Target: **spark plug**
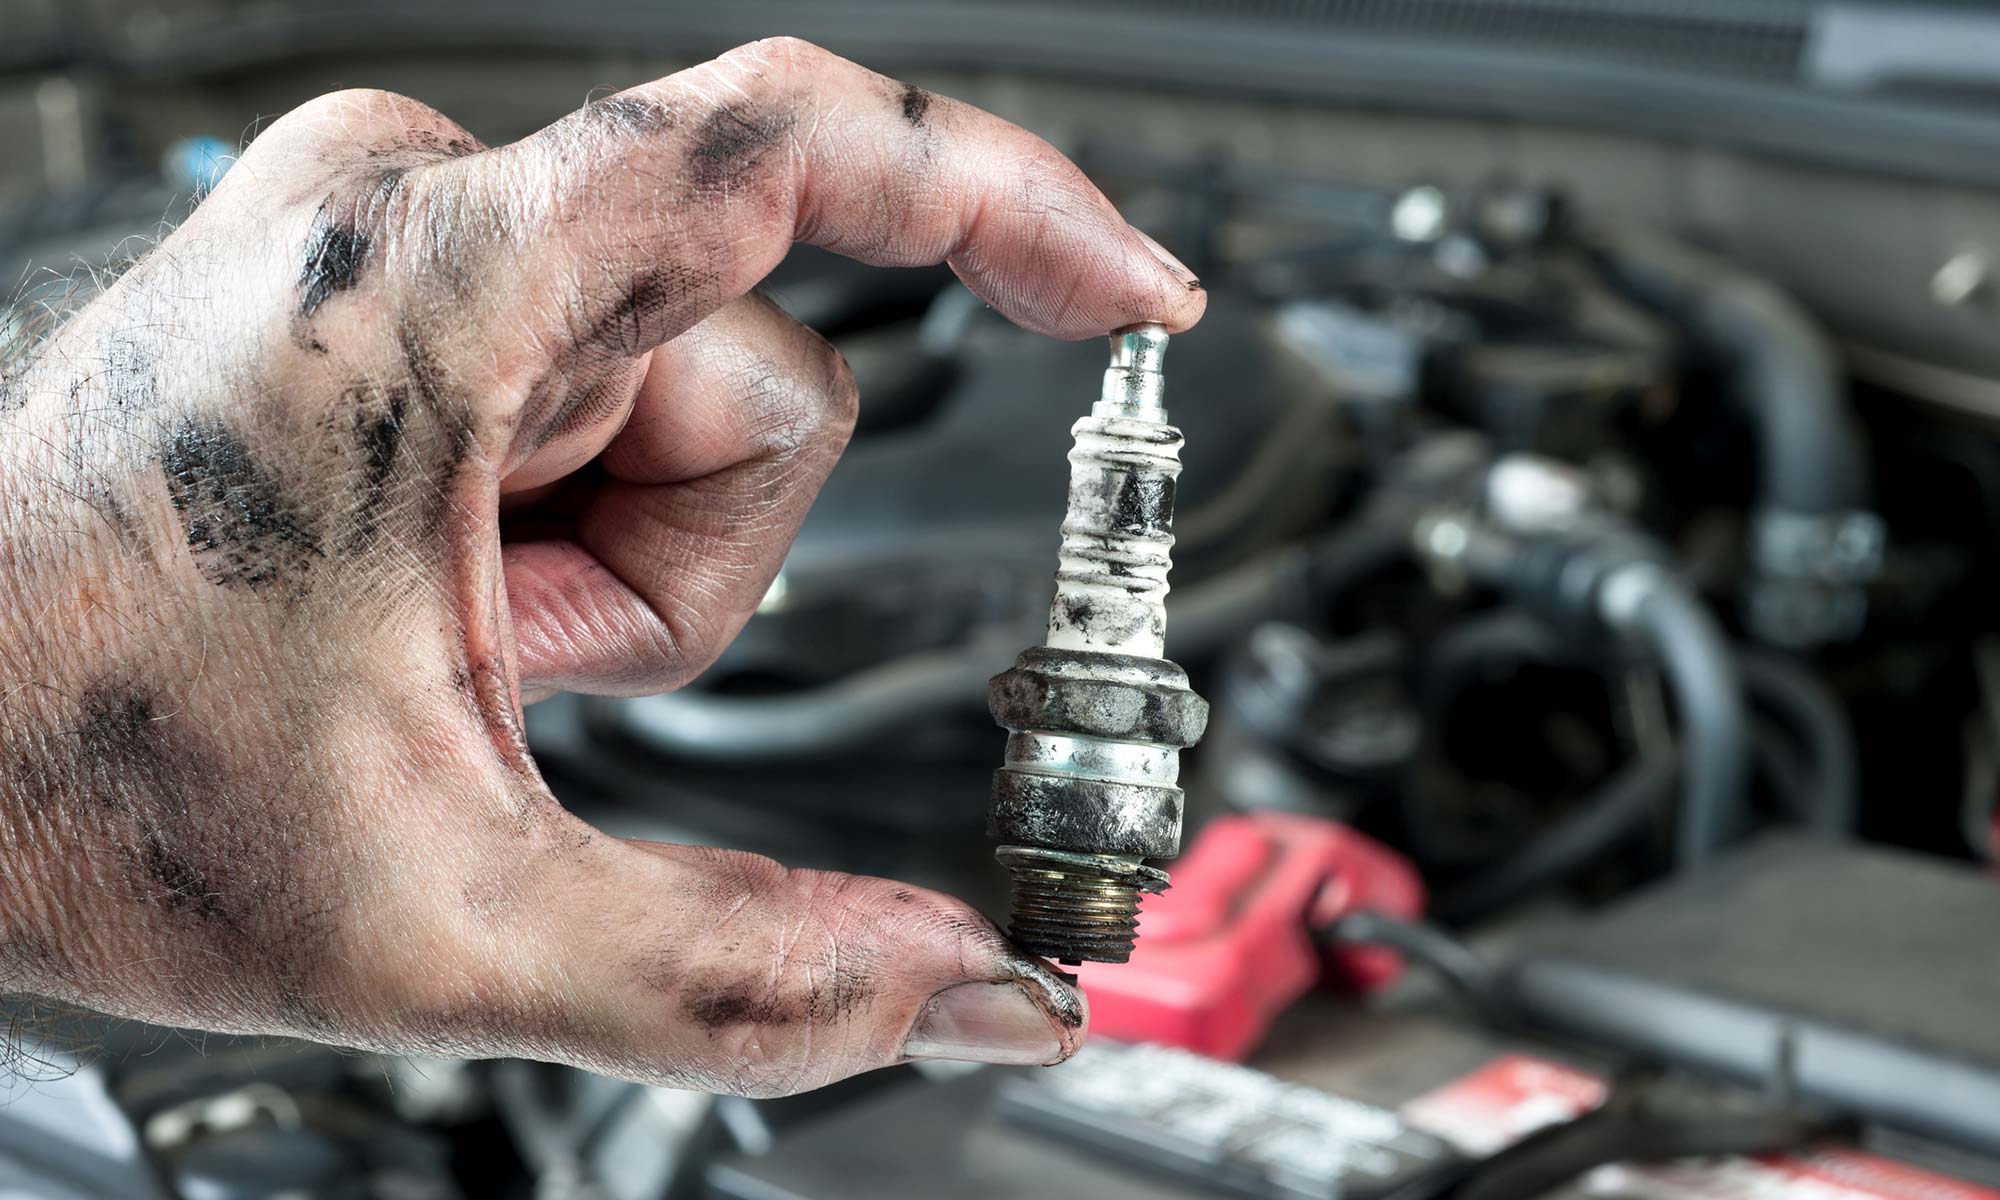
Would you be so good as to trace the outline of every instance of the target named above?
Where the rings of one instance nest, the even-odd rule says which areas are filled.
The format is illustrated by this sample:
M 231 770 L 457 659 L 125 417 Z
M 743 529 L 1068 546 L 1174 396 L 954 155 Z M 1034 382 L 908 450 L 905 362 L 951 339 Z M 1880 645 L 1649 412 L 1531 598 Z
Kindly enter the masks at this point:
M 995 855 L 1013 879 L 1010 935 L 1023 950 L 1064 963 L 1128 961 L 1135 943 L 1140 895 L 1167 887 L 1167 873 L 1144 862 L 1178 853 L 1183 795 L 1178 783 L 1180 750 L 1197 742 L 1206 725 L 1208 705 L 1191 690 L 1183 668 L 1163 658 L 1172 515 L 1182 434 L 1167 422 L 1161 368 L 1168 337 L 1163 327 L 1148 323 L 1114 333 L 1100 400 L 1072 429 L 1071 473 L 1046 644 L 1026 650 L 1012 668 L 991 680 L 988 703 L 995 720 L 1009 731 L 1003 764 L 994 776 L 990 833 L 1002 843 Z

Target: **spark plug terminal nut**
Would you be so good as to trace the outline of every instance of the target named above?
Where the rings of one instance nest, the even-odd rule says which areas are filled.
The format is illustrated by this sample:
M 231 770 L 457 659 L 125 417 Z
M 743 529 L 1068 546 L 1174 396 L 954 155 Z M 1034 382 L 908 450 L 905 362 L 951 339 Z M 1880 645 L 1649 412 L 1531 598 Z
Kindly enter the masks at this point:
M 988 703 L 995 720 L 1009 731 L 1004 762 L 994 778 L 991 833 L 1003 843 L 995 855 L 1013 877 L 1011 936 L 1026 951 L 1066 963 L 1129 960 L 1136 937 L 1139 896 L 1166 887 L 1166 873 L 1144 861 L 1178 853 L 1183 799 L 1178 783 L 1179 751 L 1197 742 L 1206 725 L 1207 704 L 1190 689 L 1185 671 L 1163 658 L 1173 502 L 1183 435 L 1166 421 L 1162 367 L 1168 336 L 1159 325 L 1139 325 L 1114 333 L 1100 400 L 1072 429 L 1071 477 L 1046 645 L 1029 649 L 991 684 Z

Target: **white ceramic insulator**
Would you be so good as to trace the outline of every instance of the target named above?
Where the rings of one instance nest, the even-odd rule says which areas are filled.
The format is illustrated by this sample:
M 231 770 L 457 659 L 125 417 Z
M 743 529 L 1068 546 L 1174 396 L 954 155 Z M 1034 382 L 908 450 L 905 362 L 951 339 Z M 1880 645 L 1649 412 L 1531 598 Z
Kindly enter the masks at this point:
M 1165 606 L 1173 540 L 1170 525 L 1183 435 L 1166 421 L 1160 370 L 1167 335 L 1155 326 L 1115 334 L 1101 399 L 1073 428 L 1070 483 L 1047 644 L 1056 648 L 1164 658 Z

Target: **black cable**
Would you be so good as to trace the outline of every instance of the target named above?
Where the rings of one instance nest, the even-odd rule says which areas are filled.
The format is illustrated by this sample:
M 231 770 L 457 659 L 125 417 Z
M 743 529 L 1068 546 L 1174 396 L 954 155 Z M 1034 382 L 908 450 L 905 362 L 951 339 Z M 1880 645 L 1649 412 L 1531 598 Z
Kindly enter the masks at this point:
M 1007 665 L 1006 651 L 992 641 L 939 651 L 912 654 L 861 670 L 835 682 L 794 692 L 760 696 L 721 695 L 690 690 L 627 700 L 589 699 L 585 703 L 592 722 L 658 753 L 689 761 L 766 764 L 820 758 L 906 730 L 912 722 L 934 714 L 972 706 L 984 697 L 988 678 Z
M 1749 777 L 1750 749 L 1743 692 L 1731 649 L 1720 628 L 1699 598 L 1685 585 L 1661 571 L 1620 621 L 1620 625 L 1651 653 L 1670 682 L 1680 720 L 1684 785 L 1677 844 L 1677 861 L 1682 869 L 1699 868 L 1739 830 L 1740 812 Z
M 1575 663 L 1574 647 L 1566 644 L 1547 624 L 1531 613 L 1514 608 L 1503 608 L 1466 617 L 1439 633 L 1425 650 L 1418 696 L 1426 712 L 1438 712 L 1473 683 L 1488 677 L 1495 665 Z
M 1398 525 L 1363 517 L 1320 535 L 1277 549 L 1169 595 L 1168 620 L 1177 654 L 1192 658 L 1238 639 L 1250 627 L 1268 618 L 1315 624 L 1321 615 L 1368 580 L 1409 560 L 1407 533 Z
M 1482 526 L 1469 531 L 1458 561 L 1476 578 L 1498 587 L 1565 636 L 1584 644 L 1606 632 L 1619 635 L 1658 666 L 1667 677 L 1679 718 L 1683 787 L 1676 857 L 1683 869 L 1701 867 L 1738 830 L 1749 775 L 1750 751 L 1742 687 L 1730 645 L 1714 617 L 1663 548 L 1617 518 L 1602 514 L 1555 533 L 1519 538 Z
M 1662 235 L 1632 228 L 1599 231 L 1598 241 L 1611 277 L 1633 295 L 1681 320 L 1706 345 L 1729 360 L 1736 397 L 1757 429 L 1761 501 L 1765 508 L 1805 513 L 1827 513 L 1863 507 L 1869 501 L 1870 482 L 1862 437 L 1847 407 L 1844 377 L 1832 341 L 1797 303 L 1773 285 L 1726 262 Z
M 1650 818 L 1666 804 L 1680 773 L 1678 760 L 1660 758 L 1632 763 L 1510 858 L 1441 894 L 1431 905 L 1432 916 L 1448 925 L 1462 925 L 1488 915 L 1540 889 L 1559 882 L 1647 828 Z M 1768 736 L 1751 742 L 1756 766 L 1795 815 L 1816 831 L 1836 837 L 1851 828 L 1855 773 L 1852 734 L 1832 694 L 1802 669 L 1774 655 L 1752 651 L 1738 657 L 1749 696 L 1793 719 L 1787 723 L 1804 733 L 1808 748 L 1804 760 L 1787 745 Z M 1752 728 L 1771 732 L 1763 722 L 1752 722 Z M 1512 622 L 1506 628 L 1512 635 L 1520 632 Z
M 1830 686 L 1797 661 L 1771 652 L 1740 648 L 1736 660 L 1751 702 L 1771 712 L 1802 740 L 1811 769 L 1811 785 L 1804 794 L 1807 801 L 1799 815 L 1809 831 L 1827 838 L 1851 836 L 1857 825 L 1859 801 L 1859 765 L 1854 733 L 1846 711 Z
M 1615 1101 L 1572 1122 L 1542 1130 L 1475 1166 L 1450 1193 L 1451 1200 L 1534 1200 L 1600 1166 L 1622 1162 L 1654 1162 L 1696 1157 L 1776 1153 L 1853 1130 L 1853 1121 L 1844 1117 L 1776 1112 L 1711 1116 L 1672 1115 L 1630 1111 Z
M 593 720 L 665 755 L 707 763 L 801 761 L 830 755 L 893 733 L 939 712 L 977 708 L 984 703 L 987 679 L 1006 666 L 1015 642 L 1011 634 L 1005 641 L 990 639 L 904 656 L 811 688 L 776 695 L 734 696 L 691 690 L 626 700 L 593 700 L 586 703 Z M 1407 560 L 1406 536 L 1385 522 L 1361 520 L 1176 591 L 1168 609 L 1177 653 L 1190 658 L 1213 650 L 1257 622 L 1275 616 L 1321 611 L 1374 575 Z
M 1567 1123 L 1543 1129 L 1488 1158 L 1467 1162 L 1457 1171 L 1433 1178 L 1416 1193 L 1399 1193 L 1398 1200 L 1536 1200 L 1597 1167 L 1619 1162 L 1653 1162 L 1695 1157 L 1773 1153 L 1852 1131 L 1855 1122 L 1843 1116 L 1782 1111 L 1717 1115 L 1651 1112 L 1639 1106 L 1643 1097 L 1627 1079 L 1618 1083 L 1604 1106 Z M 1492 965 L 1466 944 L 1434 925 L 1366 910 L 1349 913 L 1320 934 L 1333 945 L 1374 945 L 1394 949 L 1435 972 L 1491 1022 L 1504 1028 L 1512 1023 L 1505 992 Z
M 1814 771 L 1790 736 L 1767 717 L 1759 715 L 1751 721 L 1754 772 L 1770 790 L 1783 814 L 1803 824 L 1813 805 Z
M 1396 917 L 1372 910 L 1360 910 L 1345 915 L 1315 935 L 1326 943 L 1339 946 L 1370 945 L 1393 949 L 1436 973 L 1442 980 L 1494 1025 L 1511 1025 L 1511 1009 L 1499 985 L 1496 971 L 1482 956 L 1451 933 L 1429 922 Z
M 1487 915 L 1543 887 L 1559 882 L 1646 829 L 1652 816 L 1668 803 L 1680 769 L 1672 758 L 1640 759 L 1617 774 L 1596 792 L 1506 860 L 1442 894 L 1432 905 L 1433 916 L 1450 925 L 1464 924 Z

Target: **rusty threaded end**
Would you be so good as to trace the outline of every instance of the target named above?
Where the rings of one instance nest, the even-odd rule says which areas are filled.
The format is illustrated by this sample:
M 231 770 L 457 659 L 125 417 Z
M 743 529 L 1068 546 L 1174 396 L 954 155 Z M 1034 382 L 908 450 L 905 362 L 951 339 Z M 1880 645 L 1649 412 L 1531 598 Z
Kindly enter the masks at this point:
M 1008 935 L 1023 951 L 1071 966 L 1086 960 L 1119 964 L 1129 960 L 1137 937 L 1139 899 L 1142 892 L 1162 890 L 1166 885 L 1165 873 L 1124 856 L 1055 851 L 1007 845 L 995 854 L 1011 873 L 1013 902 Z

